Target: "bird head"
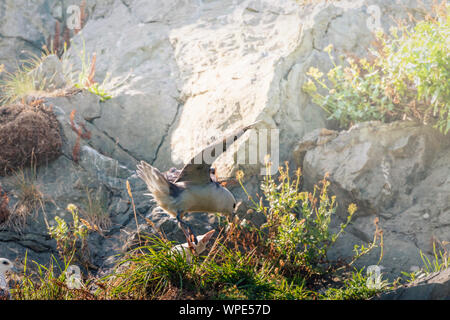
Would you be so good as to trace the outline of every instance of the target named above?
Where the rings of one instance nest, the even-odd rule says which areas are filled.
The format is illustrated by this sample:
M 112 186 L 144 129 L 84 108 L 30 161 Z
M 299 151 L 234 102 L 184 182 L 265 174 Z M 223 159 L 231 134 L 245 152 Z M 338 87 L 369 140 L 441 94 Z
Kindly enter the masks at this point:
M 3 274 L 8 271 L 18 272 L 18 270 L 16 269 L 11 261 L 5 258 L 0 258 L 0 274 Z
M 205 234 L 197 237 L 198 241 L 198 245 L 194 245 L 195 250 L 197 255 L 199 255 L 203 252 L 204 252 L 215 231 L 213 228 L 212 230 L 211 230 Z

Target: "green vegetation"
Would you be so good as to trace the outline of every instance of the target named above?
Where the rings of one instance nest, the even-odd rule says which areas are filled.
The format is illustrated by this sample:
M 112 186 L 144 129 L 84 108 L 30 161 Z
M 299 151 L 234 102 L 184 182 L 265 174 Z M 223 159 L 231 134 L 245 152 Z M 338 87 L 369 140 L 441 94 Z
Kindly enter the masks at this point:
M 448 80 L 450 75 L 450 52 L 448 40 L 450 36 L 450 8 L 444 10 L 440 9 L 436 12 L 436 18 L 430 18 L 419 22 L 412 28 L 402 26 L 391 28 L 390 35 L 377 33 L 376 49 L 372 49 L 368 58 L 348 57 L 346 66 L 342 58 L 338 63 L 331 54 L 332 46 L 325 48 L 334 66 L 325 76 L 316 68 L 311 68 L 308 73 L 308 81 L 303 85 L 303 90 L 312 96 L 313 102 L 319 105 L 330 115 L 330 119 L 338 120 L 343 128 L 358 122 L 372 120 L 380 120 L 386 122 L 402 119 L 415 120 L 431 124 L 445 134 L 450 130 L 450 84 Z
M 288 163 L 285 169 L 281 168 L 278 185 L 269 174 L 266 175 L 261 187 L 265 199 L 260 199 L 259 203 L 253 202 L 257 211 L 264 214 L 267 221 L 262 227 L 263 232 L 267 233 L 266 245 L 274 249 L 275 260 L 281 259 L 291 265 L 313 268 L 325 260 L 328 248 L 336 241 L 350 222 L 357 208 L 353 203 L 348 209 L 347 223 L 341 224 L 339 233 L 331 233 L 329 229 L 331 217 L 336 212 L 336 198 L 328 196 L 328 187 L 330 183 L 324 178 L 321 182 L 321 188 L 315 186 L 313 193 L 298 191 L 301 173 L 299 168 L 296 173 L 296 178 L 292 182 L 289 173 Z
M 30 217 L 36 214 L 40 210 L 44 211 L 45 204 L 46 200 L 36 181 L 36 165 L 33 160 L 30 169 L 20 169 L 14 172 L 14 179 L 13 181 L 14 187 L 18 192 L 17 196 L 18 200 L 6 222 L 3 226 L 4 228 L 11 229 L 20 234 L 24 232 L 25 228 Z
M 358 300 L 367 299 L 372 297 L 381 291 L 388 288 L 388 283 L 382 280 L 378 286 L 372 286 L 368 285 L 368 281 L 371 275 L 364 276 L 363 272 L 364 268 L 359 270 L 355 270 L 349 277 L 345 279 L 342 287 L 338 288 L 330 288 L 323 294 L 322 298 L 330 300 Z
M 45 90 L 45 89 L 52 80 L 55 75 L 47 77 L 42 72 L 35 72 L 41 64 L 44 59 L 47 56 L 43 54 L 42 56 L 33 56 L 29 59 L 23 62 L 21 66 L 18 66 L 14 73 L 5 72 L 4 80 L 0 81 L 0 104 L 7 104 L 16 102 L 28 96 L 47 96 L 51 94 Z
M 69 224 L 63 219 L 57 216 L 55 218 L 56 225 L 49 227 L 49 234 L 57 243 L 57 248 L 61 257 L 66 261 L 71 261 L 74 255 L 79 251 L 85 254 L 86 244 L 86 240 L 88 229 L 85 224 L 83 224 L 79 217 L 79 212 L 77 207 L 70 203 L 66 209 L 71 213 L 73 222 Z
M 423 263 L 423 267 L 416 271 L 410 272 L 401 272 L 406 278 L 408 282 L 412 282 L 424 276 L 426 276 L 432 273 L 442 271 L 448 268 L 449 264 L 449 259 L 447 250 L 445 249 L 445 245 L 449 243 L 443 244 L 439 242 L 443 249 L 438 251 L 437 251 L 436 247 L 436 243 L 437 242 L 433 241 L 433 255 L 431 259 L 425 254 L 420 249 L 420 256 Z
M 123 83 L 126 79 L 115 85 L 111 79 L 111 74 L 108 73 L 102 82 L 98 83 L 94 80 L 96 65 L 96 55 L 94 52 L 91 59 L 85 48 L 85 44 L 83 40 L 83 48 L 77 51 L 77 56 L 80 62 L 80 69 L 75 69 L 73 63 L 73 59 L 70 59 L 67 50 L 67 44 L 65 43 L 61 57 L 57 56 L 56 51 L 51 51 L 45 48 L 40 56 L 34 55 L 17 66 L 16 71 L 11 73 L 5 72 L 4 79 L 0 81 L 0 104 L 6 104 L 15 103 L 27 98 L 36 99 L 45 97 L 60 96 L 66 95 L 75 89 L 86 90 L 100 97 L 101 101 L 110 100 L 112 96 L 109 91 Z M 45 59 L 46 59 L 52 54 L 61 61 L 61 69 L 52 74 L 40 67 Z M 56 76 L 64 78 L 64 87 L 55 89 L 52 85 Z M 0 73 L 3 72 L 3 64 L 0 67 Z M 56 74 L 60 72 L 63 74 Z
M 86 198 L 83 203 L 84 210 L 80 208 L 81 215 L 84 219 L 81 218 L 81 221 L 91 229 L 95 230 L 102 234 L 110 229 L 112 224 L 107 207 L 106 200 L 102 194 L 86 187 Z
M 370 286 L 369 276 L 351 267 L 352 262 L 336 264 L 327 260 L 327 251 L 344 231 L 356 210 L 356 205 L 349 206 L 347 219 L 335 233 L 330 228 L 330 222 L 336 211 L 336 198 L 328 195 L 329 182 L 324 178 L 312 193 L 298 190 L 301 174 L 299 170 L 291 181 L 287 164 L 285 168 L 280 168 L 277 179 L 268 175 L 261 185 L 262 194 L 256 201 L 249 195 L 254 205 L 253 210 L 263 213 L 267 219 L 266 223 L 258 227 L 235 216 L 232 220 L 221 221 L 218 236 L 205 256 L 194 256 L 192 263 L 187 260 L 184 252 L 173 250 L 175 244 L 164 237 L 150 236 L 140 234 L 135 247 L 119 258 L 118 263 L 108 275 L 101 278 L 89 276 L 88 280 L 82 282 L 82 288 L 74 289 L 67 285 L 64 273 L 70 263 L 80 259 L 76 252 L 81 252 L 88 230 L 83 220 L 78 217 L 78 208 L 70 204 L 68 208 L 72 215 L 73 221 L 70 225 L 58 217 L 56 226 L 50 228 L 50 233 L 57 242 L 63 267 L 58 266 L 55 258 L 48 268 L 36 263 L 37 270 L 33 276 L 26 272 L 21 283 L 13 292 L 14 299 L 38 298 L 55 299 L 174 299 L 198 298 L 217 299 L 365 299 L 388 288 L 387 284 L 380 287 Z M 375 248 L 380 237 L 376 235 L 373 243 L 367 247 L 357 246 L 355 259 Z M 238 178 L 242 185 L 243 172 L 238 172 Z
M 77 50 L 77 56 L 80 62 L 80 69 L 73 70 L 73 65 L 69 63 L 69 58 L 67 52 L 63 53 L 62 59 L 65 71 L 65 75 L 69 84 L 79 89 L 86 90 L 100 97 L 101 102 L 111 99 L 112 97 L 110 93 L 108 93 L 108 85 L 110 81 L 110 73 L 107 74 L 102 83 L 98 83 L 94 81 L 96 66 L 96 55 L 94 52 L 91 59 L 90 59 L 85 47 L 85 43 L 83 39 L 82 48 L 83 49 Z
M 30 272 L 27 261 L 27 257 L 26 255 L 23 270 L 23 274 L 20 280 L 12 290 L 12 294 L 16 300 L 66 300 L 75 299 L 82 300 L 93 299 L 94 295 L 87 290 L 86 290 L 84 286 L 89 284 L 89 281 L 84 281 L 85 285 L 80 288 L 72 288 L 67 283 L 68 274 L 66 272 L 70 264 L 70 261 L 66 261 L 62 267 L 54 257 L 48 266 L 41 265 L 35 261 L 32 261 L 36 271 L 34 272 Z

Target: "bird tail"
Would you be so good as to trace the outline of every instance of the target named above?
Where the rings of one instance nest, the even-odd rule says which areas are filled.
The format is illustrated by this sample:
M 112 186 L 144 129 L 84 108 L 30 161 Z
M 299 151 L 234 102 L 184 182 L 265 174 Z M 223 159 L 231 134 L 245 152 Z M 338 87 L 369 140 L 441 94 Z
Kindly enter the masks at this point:
M 170 194 L 170 183 L 160 171 L 156 168 L 152 166 L 144 161 L 141 161 L 137 166 L 137 174 L 146 184 L 148 189 L 151 193 L 156 199 L 166 197 Z

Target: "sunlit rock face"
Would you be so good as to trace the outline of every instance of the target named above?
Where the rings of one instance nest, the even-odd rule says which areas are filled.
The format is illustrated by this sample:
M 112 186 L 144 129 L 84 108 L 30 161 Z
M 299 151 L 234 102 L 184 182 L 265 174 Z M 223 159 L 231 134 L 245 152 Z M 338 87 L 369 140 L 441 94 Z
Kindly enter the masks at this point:
M 450 137 L 440 134 L 436 129 L 411 122 L 396 122 L 388 124 L 377 122 L 366 122 L 354 126 L 350 129 L 339 133 L 335 132 L 325 134 L 318 130 L 303 139 L 294 150 L 294 155 L 302 164 L 306 186 L 310 187 L 327 173 L 331 184 L 330 188 L 337 197 L 339 203 L 338 214 L 345 217 L 348 204 L 354 203 L 358 206 L 351 232 L 340 241 L 332 253 L 334 257 L 343 253 L 350 254 L 355 242 L 373 239 L 375 228 L 373 221 L 377 217 L 384 236 L 383 264 L 390 272 L 398 273 L 422 264 L 419 251 L 433 252 L 433 242 L 444 244 L 450 240 L 448 233 L 448 223 L 450 215 Z M 381 251 L 375 250 L 369 258 L 363 259 L 365 263 L 376 263 Z
M 80 69 L 82 50 L 88 60 L 96 54 L 95 82 L 103 83 L 113 98 L 104 102 L 96 95 L 86 92 L 46 99 L 60 121 L 63 140 L 62 157 L 38 170 L 37 182 L 52 201 L 46 204 L 46 219 L 53 222 L 56 215 L 69 215 L 65 209 L 68 203 L 82 204 L 86 196 L 86 187 L 97 190 L 104 200 L 113 224 L 106 238 L 92 233 L 89 241 L 94 263 L 101 265 L 112 255 L 124 249 L 136 236 L 136 222 L 125 184 L 128 179 L 132 188 L 140 231 L 153 232 L 146 224 L 144 217 L 151 219 L 172 239 L 183 240 L 183 235 L 172 218 L 156 210 L 146 195 L 146 187 L 134 174 L 136 162 L 144 160 L 163 170 L 182 165 L 200 149 L 224 133 L 259 120 L 261 129 L 274 129 L 279 141 L 270 146 L 278 149 L 276 164 L 288 160 L 303 167 L 305 187 L 311 187 L 327 171 L 331 173 L 333 190 L 341 201 L 340 210 L 354 200 L 360 207 L 352 230 L 338 244 L 333 254 L 337 257 L 352 255 L 353 245 L 373 237 L 373 218 L 378 215 L 385 232 L 385 256 L 383 262 L 393 272 L 408 269 L 410 265 L 420 265 L 418 249 L 429 250 L 428 239 L 433 235 L 445 241 L 448 210 L 448 149 L 442 141 L 436 144 L 431 130 L 409 124 L 361 125 L 348 132 L 323 131 L 322 128 L 334 129 L 323 112 L 302 89 L 308 69 L 313 66 L 325 73 L 333 66 L 324 48 L 332 44 L 334 57 L 350 53 L 366 57 L 376 28 L 380 27 L 386 31 L 399 19 L 423 16 L 430 1 L 393 1 L 383 0 L 341 1 L 304 5 L 292 0 L 169 0 L 165 1 L 99 0 L 86 2 L 84 27 L 73 38 L 67 53 L 66 66 L 50 60 L 53 70 Z M 70 6 L 80 6 L 80 1 L 43 1 L 0 1 L 0 62 L 11 72 L 26 50 L 37 54 L 49 37 L 53 37 L 57 21 L 64 27 L 74 11 L 69 10 Z M 46 221 L 42 215 L 38 223 L 30 225 L 21 236 L 7 230 L 0 231 L 0 256 L 14 258 L 29 249 L 29 258 L 45 263 L 56 245 L 47 236 Z M 220 177 L 232 177 L 238 167 L 245 170 L 248 190 L 253 193 L 259 190 L 260 167 L 264 157 L 260 154 L 255 165 L 236 165 L 233 155 L 252 148 L 251 135 L 246 133 L 237 143 L 236 148 L 222 155 L 214 164 Z M 187 218 L 199 234 L 207 232 L 217 222 L 212 214 Z M 16 203 L 13 179 L 6 177 L 0 183 L 11 195 L 11 205 Z M 80 139 L 71 122 L 71 113 L 76 110 L 73 120 L 78 128 L 82 123 L 90 134 L 89 139 Z M 236 198 L 246 199 L 240 187 L 233 187 Z M 375 254 L 364 260 L 365 264 L 376 263 L 379 257 Z M 78 154 L 73 150 L 79 141 Z

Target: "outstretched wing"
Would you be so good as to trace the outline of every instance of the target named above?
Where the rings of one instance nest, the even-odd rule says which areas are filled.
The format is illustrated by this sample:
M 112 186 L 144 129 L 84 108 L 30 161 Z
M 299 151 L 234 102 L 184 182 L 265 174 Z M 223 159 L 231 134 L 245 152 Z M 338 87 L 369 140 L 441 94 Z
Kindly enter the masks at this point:
M 220 139 L 208 146 L 191 159 L 183 168 L 176 181 L 176 182 L 187 181 L 195 183 L 207 183 L 211 181 L 210 171 L 210 167 L 213 161 L 224 152 L 225 152 L 228 146 L 229 146 L 240 137 L 248 130 L 254 127 L 258 123 L 254 123 L 243 128 L 236 130 L 222 139 Z M 211 160 L 211 163 L 205 163 L 205 157 L 209 160 Z

